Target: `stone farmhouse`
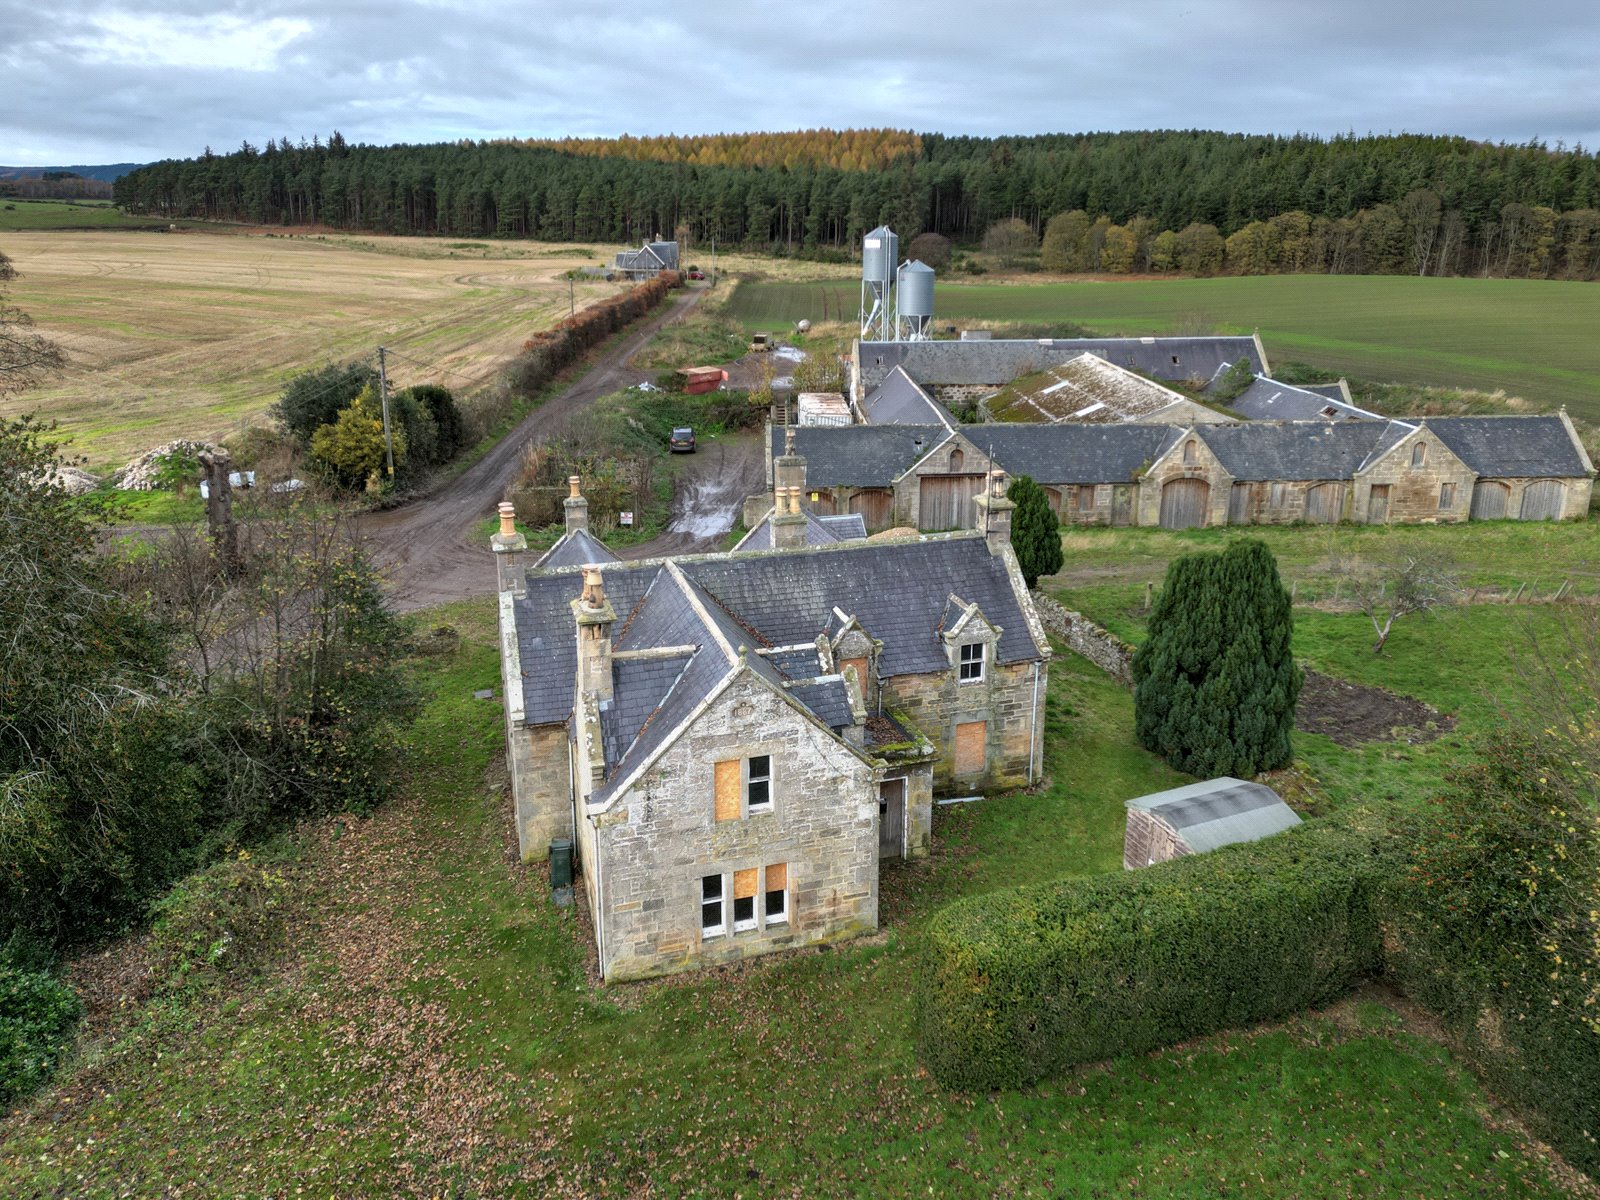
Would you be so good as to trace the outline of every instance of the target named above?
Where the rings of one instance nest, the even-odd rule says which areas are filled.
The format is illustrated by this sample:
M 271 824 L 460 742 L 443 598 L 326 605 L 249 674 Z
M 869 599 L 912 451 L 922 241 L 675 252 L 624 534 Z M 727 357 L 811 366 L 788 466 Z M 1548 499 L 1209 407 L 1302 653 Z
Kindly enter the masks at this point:
M 775 494 L 767 527 L 774 549 L 623 563 L 595 551 L 581 494 L 567 498 L 567 535 L 533 565 L 506 504 L 495 539 L 509 768 L 520 851 L 526 860 L 545 855 L 553 838 L 573 839 L 605 980 L 633 979 L 871 932 L 877 927 L 879 859 L 928 853 L 933 796 L 1026 785 L 1042 767 L 1041 716 L 1050 651 L 1009 546 L 1011 503 L 998 474 L 976 506 L 981 519 L 973 531 L 869 544 L 857 536 L 811 544 L 817 518 L 801 511 L 795 493 Z
M 900 525 L 926 530 L 970 527 L 989 470 L 1030 476 L 1042 485 L 1064 523 L 1168 527 L 1351 521 L 1368 524 L 1462 521 L 1470 519 L 1574 519 L 1588 512 L 1595 470 L 1565 412 L 1556 415 L 1428 418 L 1414 421 L 1254 422 L 1233 425 L 1077 424 L 890 425 L 795 429 L 795 455 L 803 460 L 804 477 L 790 479 L 817 514 L 859 513 L 870 531 Z M 769 440 L 769 479 L 781 454 L 775 429 Z

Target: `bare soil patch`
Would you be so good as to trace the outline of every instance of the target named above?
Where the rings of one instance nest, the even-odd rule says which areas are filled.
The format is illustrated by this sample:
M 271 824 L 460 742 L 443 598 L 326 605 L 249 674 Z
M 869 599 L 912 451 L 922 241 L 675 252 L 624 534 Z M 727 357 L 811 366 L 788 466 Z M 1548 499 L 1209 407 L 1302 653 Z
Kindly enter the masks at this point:
M 1456 719 L 1416 699 L 1368 686 L 1349 682 L 1307 670 L 1298 706 L 1296 724 L 1301 731 L 1326 735 L 1345 748 L 1378 741 L 1402 741 L 1412 744 L 1433 740 L 1456 726 Z

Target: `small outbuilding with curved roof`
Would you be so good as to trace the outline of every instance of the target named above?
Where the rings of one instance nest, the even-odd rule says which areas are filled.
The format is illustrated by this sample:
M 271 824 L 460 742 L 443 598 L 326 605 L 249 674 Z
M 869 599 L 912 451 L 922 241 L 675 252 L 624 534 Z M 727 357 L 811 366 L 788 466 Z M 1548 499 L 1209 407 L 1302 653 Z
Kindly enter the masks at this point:
M 1128 800 L 1123 867 L 1134 869 L 1235 843 L 1260 840 L 1302 823 L 1295 813 L 1269 786 L 1228 777 L 1223 777 Z

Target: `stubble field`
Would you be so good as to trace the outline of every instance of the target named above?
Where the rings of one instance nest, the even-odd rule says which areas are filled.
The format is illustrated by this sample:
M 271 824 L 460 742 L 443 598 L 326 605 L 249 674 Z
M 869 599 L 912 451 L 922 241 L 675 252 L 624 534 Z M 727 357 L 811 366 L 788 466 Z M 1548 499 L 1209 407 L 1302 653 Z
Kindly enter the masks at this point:
M 533 243 L 275 235 L 243 230 L 226 232 L 68 231 L 8 232 L 0 240 L 18 272 L 11 299 L 67 351 L 70 366 L 48 385 L 0 403 L 0 415 L 34 412 L 58 422 L 93 470 L 113 469 L 174 436 L 216 438 L 260 417 L 292 375 L 325 362 L 372 356 L 380 343 L 391 350 L 392 384 L 436 382 L 467 391 L 490 382 L 528 336 L 568 315 L 568 269 L 602 261 L 594 247 Z M 580 307 L 626 286 L 587 278 L 572 286 L 573 302 Z

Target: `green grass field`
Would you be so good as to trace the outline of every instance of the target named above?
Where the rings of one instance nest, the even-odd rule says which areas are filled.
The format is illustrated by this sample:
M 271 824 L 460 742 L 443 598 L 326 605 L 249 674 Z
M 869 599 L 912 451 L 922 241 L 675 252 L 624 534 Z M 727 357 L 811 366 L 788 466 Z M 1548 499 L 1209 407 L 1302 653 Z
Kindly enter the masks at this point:
M 1361 379 L 1464 388 L 1520 396 L 1542 409 L 1565 405 L 1593 422 L 1600 420 L 1600 290 L 1588 283 L 1488 279 L 1327 276 L 1272 276 L 1196 280 L 985 284 L 940 280 L 936 291 L 937 323 L 996 321 L 1038 323 L 1073 322 L 1107 335 L 1155 335 L 1179 332 L 1260 333 L 1271 363 L 1301 362 Z M 728 312 L 751 325 L 773 329 L 788 328 L 795 320 L 856 315 L 859 283 L 853 279 L 802 282 L 759 280 L 739 284 Z
M 132 229 L 164 227 L 169 223 L 154 218 L 128 216 L 108 201 L 30 200 L 0 196 L 0 233 L 18 231 L 97 229 Z
M 407 793 L 369 818 L 330 819 L 305 828 L 283 859 L 292 884 L 289 949 L 265 977 L 218 992 L 157 996 L 130 1030 L 87 1045 L 58 1088 L 0 1123 L 0 1159 L 13 1194 L 96 1196 L 230 1188 L 257 1195 L 932 1196 L 1560 1196 L 1564 1191 L 1447 1051 L 1417 1035 L 1374 993 L 1261 1030 L 1241 1031 L 1069 1073 L 1021 1091 L 972 1096 L 942 1093 L 914 1057 L 910 1002 L 925 920 L 947 900 L 1014 884 L 1118 868 L 1123 799 L 1179 779 L 1129 742 L 1130 694 L 1069 652 L 1053 664 L 1047 710 L 1047 788 L 938 810 L 933 859 L 885 870 L 878 936 L 645 985 L 597 988 L 585 976 L 589 931 L 549 902 L 542 870 L 514 866 L 503 780 L 500 705 L 472 696 L 499 683 L 491 602 L 478 601 L 429 614 L 462 628 L 463 649 L 418 671 L 428 705 L 410 737 Z

